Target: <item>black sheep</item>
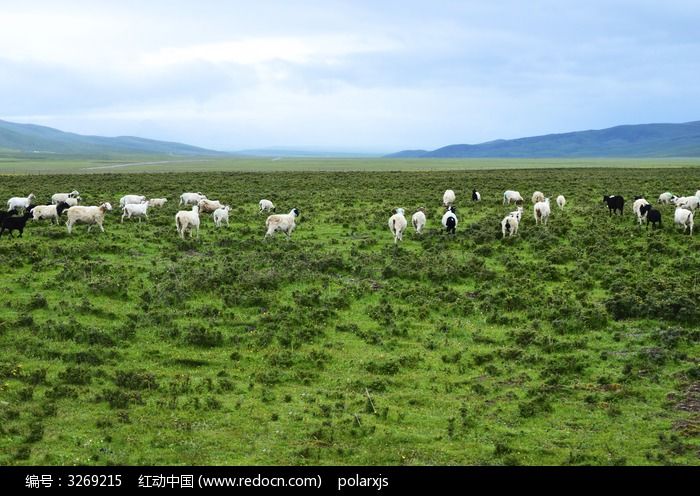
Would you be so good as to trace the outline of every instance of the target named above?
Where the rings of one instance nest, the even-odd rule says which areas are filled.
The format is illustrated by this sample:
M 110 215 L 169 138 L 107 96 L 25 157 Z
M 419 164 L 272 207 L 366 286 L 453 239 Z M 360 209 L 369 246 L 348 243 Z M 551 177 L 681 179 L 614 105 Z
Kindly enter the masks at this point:
M 0 238 L 6 229 L 9 231 L 11 237 L 13 238 L 12 231 L 16 230 L 20 233 L 19 237 L 22 237 L 23 231 L 26 224 L 28 220 L 32 215 L 32 209 L 27 209 L 23 215 L 18 217 L 12 216 L 5 217 L 2 221 L 0 232 Z
M 656 224 L 660 227 L 662 226 L 661 215 L 660 211 L 653 209 L 651 205 L 644 205 L 639 209 L 643 216 L 646 213 L 647 222 L 646 227 L 648 230 L 649 223 L 652 223 L 652 227 L 655 229 L 657 227 Z
M 615 210 L 619 210 L 621 216 L 622 214 L 623 216 L 624 197 L 616 195 L 612 196 L 607 196 L 607 195 L 603 197 L 603 202 L 606 203 L 609 209 L 610 215 L 612 215 Z

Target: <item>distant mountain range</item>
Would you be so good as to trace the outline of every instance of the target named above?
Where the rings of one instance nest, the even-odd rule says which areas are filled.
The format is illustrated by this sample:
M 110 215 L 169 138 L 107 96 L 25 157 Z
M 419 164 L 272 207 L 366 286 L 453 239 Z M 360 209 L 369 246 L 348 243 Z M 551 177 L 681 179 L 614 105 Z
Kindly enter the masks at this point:
M 623 125 L 600 130 L 590 130 L 506 140 L 496 140 L 474 145 L 462 144 L 449 145 L 432 151 L 422 150 L 407 150 L 384 156 L 390 158 L 538 158 L 595 157 L 700 157 L 700 121 L 678 124 L 657 124 Z

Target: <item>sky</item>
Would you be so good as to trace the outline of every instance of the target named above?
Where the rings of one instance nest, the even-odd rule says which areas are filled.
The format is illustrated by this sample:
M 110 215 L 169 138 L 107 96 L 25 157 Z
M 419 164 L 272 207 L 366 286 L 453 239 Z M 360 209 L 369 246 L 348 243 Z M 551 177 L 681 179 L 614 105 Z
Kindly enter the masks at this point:
M 221 150 L 285 147 L 382 153 L 408 149 L 432 149 L 447 145 L 650 122 L 686 122 L 700 119 L 700 2 L 695 0 L 521 1 L 362 0 L 348 1 L 225 1 L 203 0 L 179 1 L 14 1 L 0 0 L 0 119 L 40 124 L 78 133 L 110 136 L 129 135 L 180 142 Z

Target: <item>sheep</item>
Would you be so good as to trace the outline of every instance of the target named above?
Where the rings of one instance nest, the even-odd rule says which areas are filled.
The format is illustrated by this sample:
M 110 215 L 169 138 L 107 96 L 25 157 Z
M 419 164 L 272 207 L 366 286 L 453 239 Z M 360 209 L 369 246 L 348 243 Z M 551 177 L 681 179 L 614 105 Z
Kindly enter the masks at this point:
M 685 208 L 689 210 L 694 211 L 700 206 L 700 199 L 696 196 L 688 196 L 686 197 L 677 198 L 675 204 L 678 208 L 679 207 Z
M 472 194 L 472 201 L 474 201 L 478 202 L 481 200 L 481 196 L 479 192 L 477 190 L 473 189 Z
M 69 198 L 75 198 L 79 197 L 79 192 L 75 190 L 70 193 L 57 193 L 51 196 L 53 206 L 54 205 L 57 205 L 62 202 L 67 202 L 65 201 Z
M 518 221 L 520 221 L 522 216 L 523 208 L 522 206 L 518 206 L 516 210 L 509 213 L 508 216 L 512 217 L 516 217 Z
M 212 213 L 216 210 L 223 207 L 224 205 L 220 203 L 221 202 L 217 200 L 213 200 L 203 199 L 198 202 L 198 204 L 200 213 Z
M 56 224 L 60 223 L 59 222 L 59 218 L 63 212 L 69 208 L 68 203 L 64 202 L 60 202 L 55 205 L 43 205 L 35 206 L 32 210 L 33 220 L 36 221 L 43 219 L 50 219 L 55 220 Z
M 79 205 L 78 204 L 81 199 L 78 195 L 78 197 L 70 197 L 66 199 L 64 203 L 65 203 L 70 207 Z
M 199 233 L 200 220 L 199 217 L 199 205 L 193 205 L 191 211 L 178 211 L 175 217 L 177 232 L 184 241 L 184 233 L 189 230 L 191 239 L 192 236 L 192 231 L 196 229 L 196 236 L 198 239 Z
M 146 200 L 146 197 L 141 195 L 124 195 L 120 200 L 120 206 L 122 209 L 125 205 L 130 204 L 140 204 Z
M 547 224 L 547 220 L 551 213 L 549 197 L 543 201 L 537 202 L 534 206 L 534 214 L 536 225 L 541 222 L 545 225 Z
M 74 206 L 67 209 L 67 214 L 68 220 L 66 223 L 68 234 L 72 234 L 72 227 L 77 223 L 81 223 L 88 224 L 88 233 L 90 232 L 93 225 L 98 225 L 103 233 L 104 232 L 103 223 L 106 212 L 112 210 L 111 204 L 106 202 L 98 206 Z
M 696 197 L 700 198 L 700 190 L 697 190 L 695 194 Z
M 545 197 L 543 193 L 539 191 L 535 191 L 532 196 L 532 203 L 535 204 L 539 202 L 543 202 Z
M 606 203 L 609 209 L 610 215 L 612 215 L 614 211 L 619 210 L 621 216 L 623 214 L 624 198 L 618 195 L 609 196 L 607 195 L 603 197 L 603 202 Z
M 139 204 L 128 204 L 124 205 L 122 209 L 123 213 L 121 219 L 122 224 L 125 218 L 129 218 L 136 217 L 139 219 L 139 223 L 141 222 L 141 218 L 144 217 L 148 220 L 148 209 L 150 205 L 150 201 L 146 201 Z
M 442 225 L 448 233 L 456 234 L 456 229 L 458 222 L 456 215 L 456 209 L 454 206 L 450 206 L 442 217 Z
M 520 205 L 523 201 L 523 199 L 519 192 L 511 190 L 504 191 L 503 200 L 503 204 L 509 204 L 513 202 Z
M 560 210 L 563 210 L 565 205 L 566 205 L 566 199 L 563 195 L 559 195 L 556 199 L 557 205 L 559 206 Z
M 190 205 L 188 204 L 197 205 L 201 199 L 207 199 L 207 197 L 200 192 L 195 193 L 189 192 L 185 192 L 180 197 L 180 201 L 179 205 Z
M 389 218 L 388 223 L 389 228 L 391 232 L 394 236 L 394 243 L 397 244 L 397 241 L 402 240 L 403 233 L 407 226 L 407 222 L 404 216 L 404 208 L 398 208 L 393 210 L 393 215 Z
M 694 222 L 694 215 L 692 211 L 686 209 L 681 207 L 677 207 L 675 211 L 674 217 L 674 221 L 675 225 L 684 227 L 684 234 L 690 226 L 690 234 L 692 237 Z
M 412 219 L 412 224 L 415 229 L 417 234 L 422 234 L 423 229 L 426 223 L 425 209 L 421 207 L 413 214 Z
M 214 211 L 213 216 L 214 221 L 217 228 L 222 226 L 221 225 L 224 220 L 229 227 L 229 216 L 230 206 L 227 205 Z
M 449 189 L 444 192 L 443 197 L 443 204 L 446 208 L 450 206 L 455 202 L 456 198 L 454 191 L 450 189 Z
M 502 235 L 504 239 L 507 232 L 510 237 L 517 234 L 519 224 L 520 220 L 520 217 L 515 215 L 509 214 L 501 220 Z
M 295 219 L 300 213 L 297 208 L 293 208 L 288 214 L 274 214 L 267 217 L 266 222 L 267 230 L 265 236 L 266 239 L 268 236 L 272 237 L 276 231 L 280 231 L 286 234 L 288 240 L 290 238 L 292 233 L 296 226 Z
M 653 209 L 651 205 L 647 203 L 647 204 L 641 206 L 640 209 L 641 214 L 646 217 L 646 229 L 648 230 L 649 223 L 652 223 L 652 226 L 655 230 L 656 226 L 661 227 L 661 213 L 657 210 Z
M 8 207 L 8 211 L 16 209 L 27 209 L 31 205 L 31 201 L 35 199 L 35 194 L 31 193 L 26 197 L 14 197 L 10 198 L 7 202 Z
M 149 200 L 149 207 L 163 207 L 168 200 L 166 199 L 168 198 L 153 198 Z
M 642 207 L 650 204 L 647 200 L 643 198 L 639 198 L 634 201 L 633 206 L 633 211 L 636 216 L 638 220 L 640 227 L 646 217 L 646 208 L 643 212 L 641 208 Z
M 678 198 L 676 196 L 669 192 L 665 192 L 660 195 L 658 199 L 658 203 L 665 204 L 674 203 L 676 198 Z
M 273 203 L 269 200 L 265 199 L 263 199 L 259 201 L 259 210 L 258 214 L 262 213 L 263 211 L 267 211 L 276 212 L 276 208 Z
M 32 215 L 32 209 L 26 209 L 23 215 L 18 217 L 14 216 L 9 216 L 4 218 L 1 225 L 0 232 L 0 238 L 6 229 L 9 233 L 10 237 L 13 237 L 12 232 L 15 230 L 19 231 L 19 237 L 22 237 L 24 228 L 28 220 Z

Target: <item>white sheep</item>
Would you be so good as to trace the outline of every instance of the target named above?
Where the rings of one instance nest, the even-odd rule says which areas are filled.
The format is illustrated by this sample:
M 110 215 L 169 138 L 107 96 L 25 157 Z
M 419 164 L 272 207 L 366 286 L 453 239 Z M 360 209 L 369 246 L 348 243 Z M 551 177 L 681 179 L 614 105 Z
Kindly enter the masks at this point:
M 79 197 L 79 192 L 75 190 L 70 193 L 57 193 L 53 195 L 52 196 L 52 204 L 56 205 L 62 202 L 67 202 L 65 201 L 69 198 L 75 198 Z
M 184 233 L 189 230 L 191 239 L 192 235 L 192 231 L 195 229 L 198 239 L 200 222 L 199 215 L 199 209 L 198 205 L 193 205 L 191 211 L 178 211 L 175 217 L 177 232 L 184 241 Z
M 124 195 L 120 200 L 120 206 L 122 209 L 125 205 L 130 204 L 140 204 L 146 200 L 146 197 L 141 195 Z
M 696 197 L 700 198 L 700 190 L 697 190 L 695 194 Z
M 421 207 L 412 216 L 412 224 L 418 234 L 422 234 L 422 231 L 426 223 L 425 209 Z
M 535 204 L 539 202 L 543 202 L 545 197 L 543 193 L 539 191 L 535 191 L 532 196 L 532 203 Z
M 201 199 L 198 203 L 200 213 L 212 213 L 216 210 L 224 206 L 220 201 L 216 200 Z
M 395 244 L 400 240 L 402 240 L 403 233 L 407 226 L 407 222 L 404 216 L 404 208 L 398 208 L 393 211 L 393 215 L 389 218 L 388 223 L 389 228 L 394 237 Z
M 561 210 L 563 210 L 565 205 L 566 205 L 566 199 L 563 195 L 559 195 L 556 199 L 557 204 Z
M 153 198 L 149 200 L 149 207 L 163 207 L 168 200 L 166 199 L 168 198 Z
M 230 206 L 227 205 L 214 211 L 213 216 L 214 221 L 217 228 L 222 226 L 220 225 L 225 221 L 227 226 L 229 226 L 229 216 Z
M 534 214 L 536 225 L 541 222 L 545 225 L 547 224 L 547 220 L 551 213 L 549 197 L 543 201 L 539 202 L 534 205 Z
M 186 192 L 181 195 L 179 205 L 190 205 L 188 204 L 197 205 L 201 199 L 207 199 L 207 197 L 200 192 L 192 193 L 194 192 Z
M 295 207 L 287 214 L 274 214 L 267 217 L 266 222 L 267 232 L 266 230 L 265 238 L 273 236 L 276 231 L 279 231 L 285 233 L 288 240 L 296 226 L 295 219 L 299 214 L 299 210 Z
M 263 199 L 259 201 L 259 214 L 263 212 L 264 211 L 269 211 L 274 212 L 276 211 L 276 207 L 274 205 L 271 201 L 266 199 Z
M 508 216 L 512 217 L 516 217 L 518 221 L 520 221 L 522 217 L 522 213 L 524 209 L 522 206 L 518 206 L 516 210 L 509 213 Z
M 454 191 L 450 189 L 449 189 L 444 192 L 443 197 L 443 204 L 446 208 L 450 206 L 455 202 L 456 198 Z
M 689 210 L 694 211 L 700 206 L 700 198 L 696 196 L 686 196 L 688 197 L 683 197 L 676 199 L 675 205 Z
M 502 236 L 505 237 L 507 232 L 509 237 L 517 234 L 520 218 L 518 215 L 512 215 L 512 213 L 503 218 L 501 222 L 502 232 Z
M 519 192 L 511 190 L 507 190 L 504 192 L 503 199 L 503 204 L 509 204 L 513 202 L 517 204 L 523 202 L 523 199 Z
M 141 218 L 144 217 L 148 220 L 148 209 L 150 205 L 150 201 L 146 201 L 139 204 L 128 204 L 124 205 L 123 209 L 123 214 L 121 218 L 121 223 L 123 223 L 124 219 L 127 218 L 137 217 L 139 219 L 139 223 L 141 222 Z
M 66 223 L 68 234 L 71 234 L 73 225 L 77 223 L 81 223 L 88 224 L 88 231 L 89 233 L 93 225 L 98 225 L 103 233 L 104 232 L 103 223 L 106 212 L 112 210 L 111 204 L 106 202 L 98 206 L 74 206 L 67 209 L 67 214 L 68 220 Z
M 690 234 L 692 237 L 694 222 L 694 216 L 693 212 L 684 208 L 679 207 L 675 209 L 674 219 L 674 223 L 678 226 L 684 226 L 684 234 L 688 227 L 690 228 Z
M 665 192 L 660 195 L 658 199 L 658 203 L 667 204 L 671 204 L 675 202 L 676 196 L 669 192 Z
M 72 197 L 66 198 L 65 203 L 68 204 L 69 207 L 76 206 L 78 205 L 81 199 L 78 195 L 78 197 Z
M 649 203 L 645 198 L 641 198 L 634 201 L 633 206 L 633 211 L 637 218 L 640 226 L 646 218 L 647 213 L 645 209 L 643 213 L 640 208 L 645 205 L 649 205 Z
M 35 194 L 31 193 L 26 197 L 14 197 L 10 198 L 7 202 L 8 207 L 8 211 L 15 209 L 27 209 L 31 205 L 31 201 L 35 199 Z
M 32 211 L 33 219 L 35 221 L 43 219 L 50 219 L 58 224 L 59 218 L 63 211 L 69 208 L 69 205 L 64 202 L 62 202 L 57 205 L 43 205 L 35 206 Z

